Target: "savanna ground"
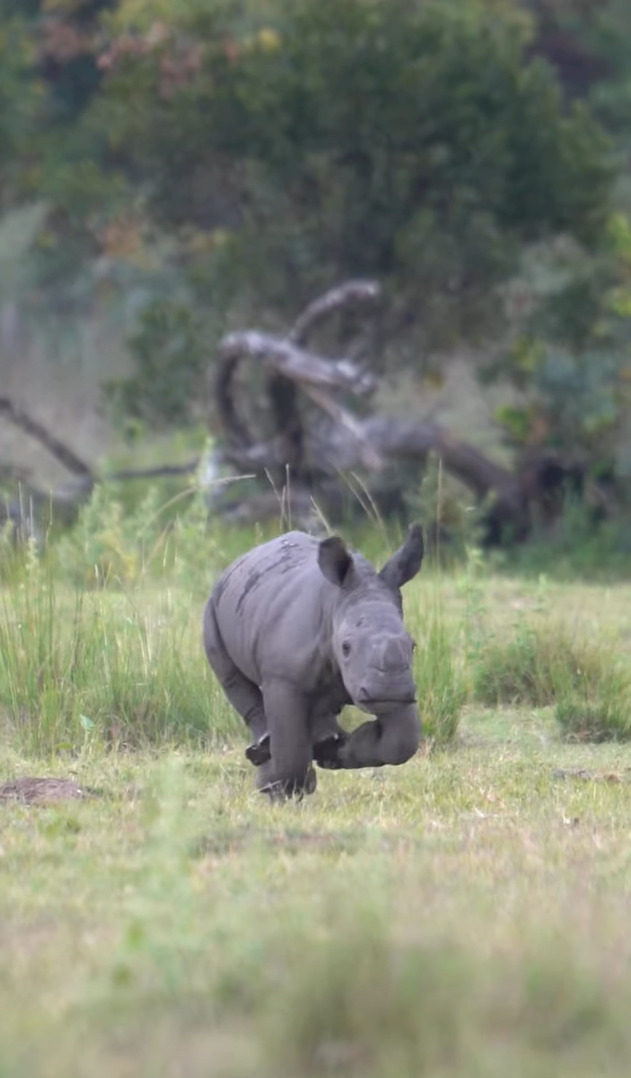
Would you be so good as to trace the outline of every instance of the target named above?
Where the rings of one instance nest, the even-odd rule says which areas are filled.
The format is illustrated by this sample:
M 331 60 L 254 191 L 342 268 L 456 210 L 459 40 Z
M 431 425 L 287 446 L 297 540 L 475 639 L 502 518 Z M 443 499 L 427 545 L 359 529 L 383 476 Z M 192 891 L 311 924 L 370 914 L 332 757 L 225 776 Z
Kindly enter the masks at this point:
M 452 575 L 426 571 L 406 589 L 407 621 L 416 638 L 421 705 L 434 746 L 403 767 L 351 773 L 319 772 L 318 792 L 301 803 L 271 805 L 255 792 L 244 755 L 245 732 L 231 714 L 206 667 L 199 630 L 203 602 L 218 566 L 205 559 L 203 572 L 92 590 L 79 589 L 32 561 L 0 587 L 0 783 L 33 774 L 74 779 L 94 796 L 39 805 L 0 799 L 0 1075 L 124 1078 L 131 1075 L 248 1078 L 342 1075 L 383 1076 L 626 1076 L 631 1071 L 631 846 L 631 790 L 629 617 L 631 585 L 593 586 L 491 576 L 476 562 Z

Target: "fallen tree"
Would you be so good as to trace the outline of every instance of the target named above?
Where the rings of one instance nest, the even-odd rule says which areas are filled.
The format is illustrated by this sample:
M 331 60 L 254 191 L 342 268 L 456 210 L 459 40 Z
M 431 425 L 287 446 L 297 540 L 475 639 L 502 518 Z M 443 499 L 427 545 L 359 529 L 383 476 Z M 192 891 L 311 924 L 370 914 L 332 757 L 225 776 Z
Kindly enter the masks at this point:
M 361 473 L 370 493 L 371 477 L 386 478 L 387 505 L 400 504 L 401 464 L 417 465 L 420 480 L 430 453 L 441 459 L 444 469 L 461 481 L 481 507 L 485 543 L 491 545 L 528 538 L 535 520 L 549 523 L 559 515 L 568 483 L 577 489 L 585 482 L 586 469 L 582 463 L 549 451 L 529 454 L 513 471 L 497 463 L 441 425 L 426 419 L 402 420 L 378 414 L 356 415 L 343 398 L 368 400 L 378 386 L 375 376 L 351 354 L 327 359 L 309 348 L 313 333 L 334 316 L 370 312 L 382 298 L 376 282 L 351 281 L 331 291 L 308 306 L 284 339 L 251 332 L 232 334 L 219 344 L 217 365 L 211 369 L 211 395 L 215 410 L 213 422 L 223 437 L 222 460 L 236 468 L 256 468 L 275 488 L 290 476 L 292 514 L 296 519 L 322 498 L 333 518 L 340 500 L 340 473 Z M 239 365 L 247 362 L 261 364 L 266 374 L 265 398 L 260 409 L 273 418 L 272 434 L 262 439 L 256 420 L 245 420 L 247 383 L 239 389 L 236 377 Z M 264 513 L 278 514 L 278 494 L 270 489 L 231 509 L 236 520 L 257 519 Z
M 402 464 L 416 469 L 420 481 L 430 453 L 469 490 L 480 507 L 486 544 L 527 539 L 535 520 L 549 522 L 559 514 L 568 482 L 578 489 L 585 483 L 585 466 L 550 452 L 531 453 L 511 472 L 439 424 L 424 418 L 406 421 L 370 412 L 369 402 L 379 383 L 365 361 L 375 341 L 369 329 L 382 301 L 380 286 L 373 281 L 349 281 L 317 298 L 303 311 L 285 337 L 253 330 L 231 333 L 221 340 L 209 372 L 210 428 L 221 440 L 214 465 L 259 477 L 258 492 L 229 505 L 212 499 L 215 510 L 238 522 L 279 515 L 279 502 L 288 508 L 287 516 L 299 523 L 311 515 L 315 506 L 322 506 L 332 522 L 342 509 L 343 475 L 359 475 L 369 495 L 386 514 L 393 505 L 402 506 Z M 63 487 L 49 494 L 23 485 L 23 495 L 6 503 L 3 514 L 21 528 L 25 521 L 25 505 L 35 505 L 64 520 L 70 520 L 98 482 L 192 475 L 199 467 L 200 459 L 149 469 L 126 469 L 100 475 L 54 433 L 6 398 L 0 398 L 0 415 L 36 440 L 67 469 L 71 477 Z M 327 357 L 313 348 L 314 335 L 329 330 L 336 319 L 344 337 L 355 343 L 342 354 Z M 246 363 L 257 372 L 257 377 L 239 378 Z M 370 489 L 378 476 L 388 498 Z M 360 401 L 363 415 L 355 410 Z M 606 510 L 604 495 L 599 504 Z

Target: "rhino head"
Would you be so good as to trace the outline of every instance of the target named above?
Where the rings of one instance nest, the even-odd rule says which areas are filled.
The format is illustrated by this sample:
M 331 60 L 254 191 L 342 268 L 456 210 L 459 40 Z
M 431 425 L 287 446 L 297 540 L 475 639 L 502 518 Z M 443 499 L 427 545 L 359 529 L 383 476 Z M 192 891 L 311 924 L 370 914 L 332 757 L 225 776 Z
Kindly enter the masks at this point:
M 328 538 L 320 543 L 318 551 L 318 564 L 325 578 L 339 589 L 333 611 L 332 644 L 334 655 L 347 691 L 355 705 L 367 713 L 378 716 L 413 703 L 417 694 L 412 672 L 412 658 L 414 643 L 403 622 L 400 588 L 419 571 L 424 553 L 423 535 L 420 525 L 412 525 L 404 545 L 393 555 L 379 572 L 361 556 L 351 554 L 339 537 Z

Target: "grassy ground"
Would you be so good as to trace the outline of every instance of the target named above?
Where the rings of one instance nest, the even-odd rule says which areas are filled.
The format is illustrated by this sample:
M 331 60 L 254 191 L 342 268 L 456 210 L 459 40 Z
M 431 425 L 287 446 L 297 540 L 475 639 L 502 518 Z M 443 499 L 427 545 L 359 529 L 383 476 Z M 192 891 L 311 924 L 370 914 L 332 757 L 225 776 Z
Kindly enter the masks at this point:
M 441 582 L 428 576 L 408 589 L 408 619 L 418 638 L 433 645 L 432 676 L 418 669 L 434 710 L 451 690 L 466 703 L 452 747 L 419 757 L 404 767 L 346 774 L 320 772 L 318 792 L 300 804 L 268 805 L 253 789 L 241 736 L 216 693 L 209 696 L 210 734 L 204 741 L 181 736 L 168 748 L 168 727 L 158 721 L 143 746 L 132 750 L 96 735 L 110 701 L 106 677 L 93 700 L 92 718 L 74 747 L 41 750 L 18 729 L 7 686 L 24 672 L 0 664 L 6 730 L 0 745 L 0 782 L 24 775 L 63 775 L 96 790 L 94 798 L 41 806 L 0 801 L 0 1076 L 207 1076 L 233 1078 L 359 1075 L 383 1078 L 628 1075 L 631 1069 L 631 936 L 629 932 L 631 779 L 631 746 L 562 741 L 552 707 L 483 707 L 475 693 L 475 672 L 488 641 L 516 633 L 525 620 L 603 640 L 626 661 L 630 589 L 533 584 L 469 575 Z M 124 629 L 125 597 L 90 596 L 86 626 L 100 625 L 86 660 L 96 672 L 98 645 L 135 647 L 135 631 L 144 644 L 146 684 L 161 677 L 151 658 L 156 639 L 164 633 L 181 663 L 169 668 L 169 683 L 183 667 L 198 699 L 207 676 L 196 631 L 203 597 L 186 607 L 182 596 L 136 598 L 136 630 Z M 62 660 L 47 676 L 51 694 L 70 677 Z M 16 622 L 17 596 L 6 596 L 0 625 Z M 168 710 L 167 682 L 153 691 L 154 707 Z M 67 722 L 74 722 L 83 704 L 66 695 Z M 21 704 L 28 723 L 37 692 L 32 685 Z M 171 697 L 174 728 L 186 695 Z M 132 722 L 137 696 L 131 695 L 126 722 Z M 33 636 L 50 624 L 44 610 Z M 122 685 L 132 676 L 125 666 L 117 672 Z

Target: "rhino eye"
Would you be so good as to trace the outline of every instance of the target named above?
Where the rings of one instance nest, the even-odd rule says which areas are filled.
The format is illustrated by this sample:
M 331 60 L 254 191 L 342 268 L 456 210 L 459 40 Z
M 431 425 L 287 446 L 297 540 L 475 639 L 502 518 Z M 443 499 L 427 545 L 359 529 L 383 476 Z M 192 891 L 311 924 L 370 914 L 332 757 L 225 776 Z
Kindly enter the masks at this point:
M 351 645 L 349 641 L 345 640 L 342 644 L 342 653 L 344 657 L 348 657 L 351 651 Z

